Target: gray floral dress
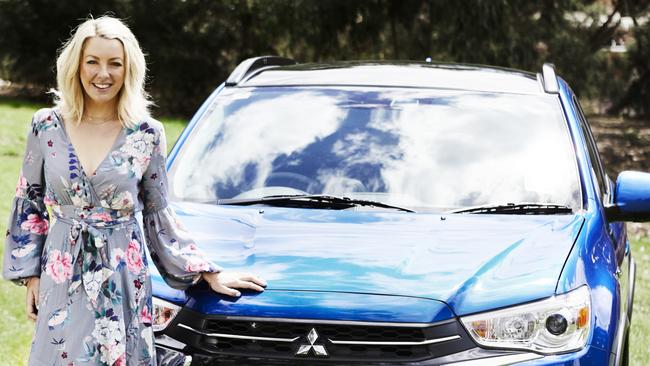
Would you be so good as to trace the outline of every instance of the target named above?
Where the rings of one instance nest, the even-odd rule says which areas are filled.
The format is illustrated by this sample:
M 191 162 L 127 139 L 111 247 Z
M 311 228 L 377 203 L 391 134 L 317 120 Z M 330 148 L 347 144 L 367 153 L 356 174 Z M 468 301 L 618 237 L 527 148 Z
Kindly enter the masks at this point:
M 17 187 L 5 243 L 3 276 L 19 284 L 31 276 L 40 276 L 39 306 L 29 365 L 155 365 L 151 288 L 144 243 L 148 246 L 151 257 L 167 283 L 178 289 L 185 289 L 200 279 L 200 273 L 221 270 L 205 258 L 176 219 L 173 210 L 167 206 L 167 184 L 165 166 L 165 137 L 162 125 L 157 121 L 150 119 L 121 130 L 112 148 L 94 174 L 84 172 L 56 109 L 43 109 L 34 114 L 21 173 Z M 145 241 L 134 214 L 142 210 Z

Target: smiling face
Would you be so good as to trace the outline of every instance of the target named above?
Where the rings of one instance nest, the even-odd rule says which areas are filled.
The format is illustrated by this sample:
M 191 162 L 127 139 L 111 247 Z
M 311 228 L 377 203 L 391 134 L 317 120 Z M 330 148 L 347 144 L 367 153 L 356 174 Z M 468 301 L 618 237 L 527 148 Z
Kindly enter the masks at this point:
M 125 70 L 125 63 L 124 48 L 121 42 L 116 39 L 109 39 L 98 37 L 90 37 L 85 41 L 79 71 L 81 83 L 83 87 L 86 102 L 90 104 L 103 105 L 107 103 L 117 103 L 116 97 L 124 84 Z

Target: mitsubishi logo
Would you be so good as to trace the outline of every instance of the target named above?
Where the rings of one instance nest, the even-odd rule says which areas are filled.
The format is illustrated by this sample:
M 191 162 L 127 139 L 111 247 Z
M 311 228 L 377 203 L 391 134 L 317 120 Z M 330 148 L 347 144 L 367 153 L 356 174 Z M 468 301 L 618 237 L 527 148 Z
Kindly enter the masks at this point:
M 317 357 L 327 357 L 328 353 L 323 345 L 316 345 L 315 343 L 319 336 L 315 329 L 313 327 L 307 336 L 307 340 L 309 341 L 309 345 L 300 345 L 298 351 L 294 354 L 297 356 L 308 356 L 312 349 L 314 353 Z

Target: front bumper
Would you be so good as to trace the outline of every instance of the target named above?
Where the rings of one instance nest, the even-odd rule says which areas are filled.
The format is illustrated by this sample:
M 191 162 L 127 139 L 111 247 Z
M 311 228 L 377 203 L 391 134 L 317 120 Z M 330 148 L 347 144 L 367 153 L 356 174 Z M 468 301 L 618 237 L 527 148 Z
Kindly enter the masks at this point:
M 236 365 L 384 365 L 390 364 L 420 366 L 445 365 L 470 366 L 511 365 L 608 365 L 609 353 L 589 346 L 577 352 L 559 355 L 545 356 L 529 352 L 518 352 L 482 349 L 474 343 L 459 322 L 453 319 L 429 324 L 350 322 L 295 319 L 249 318 L 205 315 L 183 308 L 165 330 L 156 333 L 156 343 L 158 364 L 163 366 Z M 322 346 L 326 354 L 317 353 L 317 346 Z M 316 330 L 316 338 L 309 336 L 310 330 Z M 301 348 L 307 351 L 300 355 Z
M 420 362 L 398 363 L 399 365 L 420 366 L 449 365 L 454 366 L 499 366 L 503 365 L 534 366 L 564 365 L 568 366 L 585 365 L 608 365 L 609 355 L 603 351 L 592 347 L 588 347 L 581 351 L 569 354 L 550 356 L 543 356 L 532 353 L 509 353 L 486 350 L 477 348 L 440 358 Z M 206 355 L 197 354 L 193 357 L 157 344 L 156 349 L 159 366 L 189 366 L 228 365 L 238 366 L 245 365 L 266 365 L 270 366 L 289 365 L 314 365 L 331 366 L 332 362 L 320 362 L 316 360 L 292 361 L 272 359 Z M 356 365 L 387 365 L 395 363 L 374 363 L 360 362 Z M 356 363 L 345 363 L 352 365 Z
M 165 335 L 157 335 L 155 339 L 156 357 L 156 365 L 161 366 L 190 366 L 192 363 L 192 357 L 182 352 L 186 345 Z

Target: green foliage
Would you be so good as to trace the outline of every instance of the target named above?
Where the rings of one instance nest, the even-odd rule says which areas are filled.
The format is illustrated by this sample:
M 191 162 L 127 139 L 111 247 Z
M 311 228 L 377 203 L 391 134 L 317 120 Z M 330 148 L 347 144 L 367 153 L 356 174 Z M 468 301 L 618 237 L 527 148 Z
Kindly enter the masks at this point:
M 7 57 L 6 73 L 8 73 L 12 81 L 34 84 L 45 88 L 55 86 L 54 75 L 57 50 L 69 36 L 76 25 L 91 14 L 101 14 L 116 8 L 117 1 L 88 2 L 83 0 L 57 1 L 40 0 L 26 1 L 2 0 L 0 4 L 0 55 Z
M 650 20 L 645 25 L 638 27 L 635 31 L 635 43 L 629 54 L 629 62 L 632 68 L 632 79 L 626 92 L 615 105 L 611 108 L 610 112 L 615 113 L 626 112 L 630 114 L 650 115 Z
M 649 0 L 551 0 L 539 1 L 517 0 L 473 0 L 452 2 L 440 0 L 176 0 L 106 0 L 101 2 L 41 0 L 0 0 L 0 74 L 14 81 L 38 87 L 39 93 L 54 85 L 54 65 L 57 49 L 69 36 L 73 28 L 90 14 L 97 16 L 110 12 L 130 25 L 148 55 L 150 74 L 148 87 L 162 113 L 189 116 L 215 87 L 224 80 L 239 62 L 248 57 L 270 54 L 292 57 L 301 62 L 370 59 L 401 59 L 422 60 L 431 56 L 434 60 L 495 65 L 537 71 L 543 62 L 553 62 L 563 76 L 582 97 L 618 100 L 628 87 L 635 88 L 629 100 L 648 100 L 648 69 L 650 30 L 648 25 L 636 28 L 637 46 L 631 56 L 637 82 L 630 85 L 627 60 L 602 51 L 618 31 L 617 15 L 640 16 L 648 13 Z M 637 103 L 636 110 L 647 113 L 647 105 Z M 620 103 L 619 110 L 630 104 Z

